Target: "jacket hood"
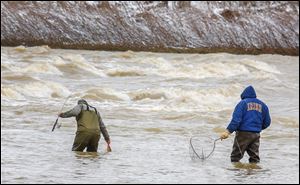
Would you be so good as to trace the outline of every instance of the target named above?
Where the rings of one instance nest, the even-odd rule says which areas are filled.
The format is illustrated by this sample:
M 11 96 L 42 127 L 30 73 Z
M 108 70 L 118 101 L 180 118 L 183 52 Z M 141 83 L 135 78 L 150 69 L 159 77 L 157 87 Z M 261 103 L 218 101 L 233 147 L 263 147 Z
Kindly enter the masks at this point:
M 256 93 L 253 87 L 251 86 L 247 86 L 249 87 L 246 87 L 244 91 L 243 91 L 241 95 L 241 99 L 250 98 L 256 98 Z

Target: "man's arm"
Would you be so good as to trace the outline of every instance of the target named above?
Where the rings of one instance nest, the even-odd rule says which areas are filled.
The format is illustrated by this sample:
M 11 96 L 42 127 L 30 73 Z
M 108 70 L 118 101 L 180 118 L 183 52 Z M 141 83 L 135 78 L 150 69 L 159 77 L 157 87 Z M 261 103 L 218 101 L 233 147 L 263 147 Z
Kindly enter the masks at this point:
M 98 117 L 100 130 L 105 139 L 105 140 L 109 145 L 110 141 L 110 138 L 107 130 L 105 126 L 99 113 L 98 111 Z
M 80 105 L 77 105 L 73 108 L 70 110 L 63 113 L 61 113 L 60 112 L 59 117 L 66 118 L 71 117 L 75 117 L 79 115 L 82 109 L 82 104 L 78 104 Z
M 269 127 L 271 122 L 271 120 L 268 107 L 266 105 L 265 107 L 265 115 L 263 121 L 262 129 L 265 129 Z
M 243 118 L 243 114 L 245 105 L 245 102 L 244 101 L 240 101 L 235 108 L 234 113 L 233 111 L 232 119 L 227 128 L 227 130 L 231 133 L 237 130 L 240 125 L 241 122 Z
M 222 132 L 220 136 L 221 140 L 224 139 L 228 138 L 230 134 L 237 130 L 241 122 L 243 117 L 244 105 L 245 103 L 242 101 L 240 101 L 236 106 L 232 116 L 232 120 L 231 121 L 226 129 L 226 131 Z

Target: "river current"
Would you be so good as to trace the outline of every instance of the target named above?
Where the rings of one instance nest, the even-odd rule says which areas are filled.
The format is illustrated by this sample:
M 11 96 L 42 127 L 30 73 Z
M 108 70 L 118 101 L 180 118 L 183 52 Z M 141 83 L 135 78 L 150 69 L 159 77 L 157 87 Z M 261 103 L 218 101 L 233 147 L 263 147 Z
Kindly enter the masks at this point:
M 1 183 L 299 183 L 299 57 L 278 55 L 236 55 L 224 53 L 212 54 L 178 54 L 174 53 L 124 52 L 53 49 L 46 46 L 29 47 L 1 47 Z M 260 169 L 234 167 L 230 162 L 230 156 L 234 135 L 223 141 L 217 141 L 215 150 L 212 156 L 204 162 L 192 160 L 189 151 L 189 139 L 193 136 L 199 139 L 196 147 L 212 147 L 213 143 L 205 141 L 209 138 L 218 138 L 219 134 L 226 128 L 230 120 L 235 106 L 240 100 L 240 93 L 249 85 L 253 85 L 259 98 L 269 106 L 272 122 L 270 127 L 261 133 L 260 154 L 261 160 Z M 51 133 L 52 126 L 65 101 L 63 112 L 71 109 L 80 98 L 84 98 L 99 111 L 110 135 L 112 152 L 106 153 L 106 145 L 102 136 L 97 153 L 76 153 L 71 151 L 76 129 L 75 118 L 62 119 L 58 121 L 62 126 Z M 242 162 L 247 163 L 249 155 L 245 154 Z

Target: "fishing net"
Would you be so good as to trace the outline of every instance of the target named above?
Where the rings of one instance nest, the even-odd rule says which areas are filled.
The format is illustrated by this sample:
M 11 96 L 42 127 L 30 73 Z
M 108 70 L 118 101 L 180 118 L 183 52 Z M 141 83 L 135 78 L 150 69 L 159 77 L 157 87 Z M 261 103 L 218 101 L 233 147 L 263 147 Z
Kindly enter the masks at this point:
M 198 160 L 203 161 L 212 156 L 213 153 L 215 149 L 216 141 L 220 139 L 221 138 L 215 139 L 208 137 L 192 137 L 190 138 L 189 147 L 189 153 L 192 160 Z

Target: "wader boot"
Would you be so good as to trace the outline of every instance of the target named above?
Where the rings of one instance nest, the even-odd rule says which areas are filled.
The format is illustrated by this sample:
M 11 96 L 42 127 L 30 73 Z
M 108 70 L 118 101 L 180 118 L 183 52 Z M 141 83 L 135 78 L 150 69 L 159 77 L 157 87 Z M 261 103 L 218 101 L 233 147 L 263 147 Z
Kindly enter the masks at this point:
M 93 111 L 86 110 L 82 110 L 77 120 L 77 130 L 72 149 L 74 151 L 82 151 L 86 148 L 87 148 L 87 152 L 97 152 L 98 144 L 100 137 L 100 130 L 98 118 L 97 113 Z

